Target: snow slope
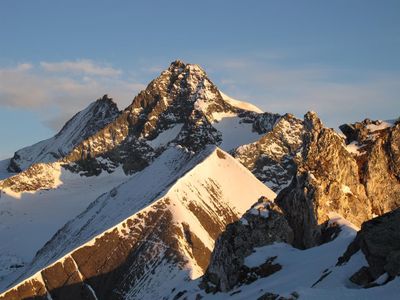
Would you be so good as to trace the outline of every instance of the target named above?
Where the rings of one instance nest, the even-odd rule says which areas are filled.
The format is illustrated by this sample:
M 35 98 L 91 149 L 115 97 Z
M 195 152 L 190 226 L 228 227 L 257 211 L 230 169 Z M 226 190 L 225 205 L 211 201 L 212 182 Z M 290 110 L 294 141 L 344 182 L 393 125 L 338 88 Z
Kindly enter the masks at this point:
M 213 146 L 209 146 L 199 154 L 195 155 L 181 148 L 171 148 L 166 151 L 151 165 L 118 187 L 103 195 L 90 205 L 85 212 L 66 224 L 38 254 L 19 280 L 32 276 L 46 276 L 37 272 L 46 268 L 51 270 L 57 260 L 62 263 L 72 256 L 82 273 L 92 258 L 99 265 L 107 269 L 98 271 L 104 274 L 112 273 L 116 265 L 109 260 L 110 253 L 114 253 L 113 260 L 119 260 L 119 265 L 127 269 L 113 286 L 113 290 L 125 294 L 128 299 L 154 299 L 171 292 L 171 284 L 197 278 L 204 272 L 216 238 L 226 225 L 238 218 L 262 195 L 272 200 L 276 195 L 258 180 L 244 167 L 228 154 Z M 104 295 L 104 285 L 98 283 L 95 276 L 88 271 L 83 275 L 97 295 Z M 107 246 L 114 238 L 119 241 L 118 252 Z M 99 253 L 99 247 L 108 249 L 106 253 Z M 130 261 L 132 251 L 137 259 Z M 86 253 L 84 260 L 80 261 L 82 253 Z M 124 255 L 125 247 L 132 248 Z
M 177 291 L 186 290 L 187 299 L 195 299 L 198 293 L 205 299 L 257 299 L 267 292 L 289 297 L 294 291 L 299 295 L 299 299 L 334 299 L 347 300 L 358 299 L 362 300 L 387 299 L 397 299 L 400 294 L 400 277 L 385 285 L 367 289 L 363 289 L 350 282 L 348 278 L 363 266 L 368 266 L 367 262 L 361 251 L 354 255 L 346 265 L 336 266 L 338 258 L 345 252 L 348 245 L 356 236 L 357 228 L 337 214 L 331 214 L 331 222 L 336 223 L 341 227 L 341 231 L 336 239 L 320 246 L 304 250 L 300 250 L 284 243 L 278 243 L 258 248 L 249 256 L 245 260 L 245 264 L 249 267 L 256 267 L 262 265 L 268 258 L 275 257 L 274 263 L 280 263 L 282 269 L 265 278 L 261 278 L 250 284 L 240 286 L 227 293 L 207 294 L 198 288 L 199 280 L 193 281 L 189 284 L 183 283 Z
M 128 178 L 120 168 L 112 174 L 104 172 L 98 177 L 87 177 L 72 173 L 62 168 L 59 163 L 45 165 L 46 170 L 45 175 L 51 184 L 44 189 L 33 192 L 14 192 L 7 188 L 0 190 L 0 242 L 0 287 L 2 277 L 16 270 L 9 267 L 15 263 L 8 258 L 12 257 L 22 265 L 30 262 L 38 250 L 55 234 L 57 230 L 69 220 L 80 213 L 93 201 L 102 194 L 108 191 Z M 20 181 L 33 179 L 21 172 L 18 176 Z

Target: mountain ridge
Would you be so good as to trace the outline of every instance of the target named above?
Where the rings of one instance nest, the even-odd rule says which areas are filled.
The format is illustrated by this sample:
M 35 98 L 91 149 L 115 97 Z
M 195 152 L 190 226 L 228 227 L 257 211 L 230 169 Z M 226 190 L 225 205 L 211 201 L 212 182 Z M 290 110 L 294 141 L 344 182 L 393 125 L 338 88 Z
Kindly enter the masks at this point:
M 231 98 L 221 92 L 198 65 L 175 61 L 134 98 L 131 104 L 121 112 L 107 99 L 113 113 L 104 123 L 96 122 L 94 132 L 68 151 L 59 153 L 59 158 L 52 156 L 52 162 L 34 163 L 18 174 L 0 181 L 0 215 L 0 234 L 10 235 L 15 220 L 22 215 L 21 207 L 30 201 L 39 211 L 45 200 L 68 204 L 70 196 L 88 206 L 76 216 L 71 212 L 64 211 L 71 219 L 44 244 L 31 263 L 12 257 L 13 265 L 5 260 L 9 257 L 1 245 L 0 274 L 12 274 L 0 279 L 0 285 L 14 281 L 14 285 L 0 296 L 6 299 L 20 299 L 24 297 L 94 299 L 151 299 L 158 298 L 219 299 L 229 297 L 240 299 L 248 295 L 261 299 L 291 299 L 338 295 L 368 295 L 362 291 L 352 291 L 354 284 L 378 286 L 388 295 L 394 295 L 393 283 L 399 282 L 394 268 L 390 269 L 390 277 L 370 271 L 376 269 L 375 258 L 386 254 L 370 251 L 357 242 L 356 231 L 365 222 L 375 230 L 384 232 L 393 227 L 384 215 L 400 206 L 400 125 L 398 120 L 388 122 L 367 120 L 341 126 L 344 136 L 325 126 L 315 112 L 308 112 L 302 120 L 288 113 L 283 115 L 260 111 L 257 107 Z M 347 247 L 361 249 L 350 257 L 347 264 L 334 266 Z M 397 263 L 397 238 L 395 234 L 389 261 Z M 312 263 L 312 253 L 324 269 L 311 267 L 308 274 L 306 263 Z M 302 273 L 301 286 L 293 286 L 296 272 Z M 367 238 L 368 243 L 379 248 L 380 241 Z M 21 204 L 19 209 L 12 208 L 18 198 Z M 49 228 L 56 230 L 61 223 L 53 223 Z M 304 259 L 304 263 L 292 260 L 296 258 Z M 29 228 L 28 233 L 39 234 Z M 64 128 L 57 137 L 65 134 Z M 376 295 L 378 288 L 369 294 Z M 34 219 L 33 228 L 39 220 Z

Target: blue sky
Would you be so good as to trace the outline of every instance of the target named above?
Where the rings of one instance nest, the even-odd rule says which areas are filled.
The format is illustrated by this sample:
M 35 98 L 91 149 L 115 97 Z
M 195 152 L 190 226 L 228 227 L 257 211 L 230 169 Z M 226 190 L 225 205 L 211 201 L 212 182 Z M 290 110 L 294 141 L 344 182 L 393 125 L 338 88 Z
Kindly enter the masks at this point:
M 328 126 L 334 127 L 342 123 L 367 118 L 388 119 L 400 116 L 400 1 L 248 1 L 39 1 L 2 0 L 0 4 L 0 158 L 9 157 L 17 149 L 53 135 L 70 116 L 107 92 L 123 108 L 130 103 L 134 96 L 175 59 L 200 64 L 222 91 L 235 98 L 244 99 L 255 104 L 264 110 L 282 113 L 291 112 L 301 117 L 307 110 L 315 110 Z

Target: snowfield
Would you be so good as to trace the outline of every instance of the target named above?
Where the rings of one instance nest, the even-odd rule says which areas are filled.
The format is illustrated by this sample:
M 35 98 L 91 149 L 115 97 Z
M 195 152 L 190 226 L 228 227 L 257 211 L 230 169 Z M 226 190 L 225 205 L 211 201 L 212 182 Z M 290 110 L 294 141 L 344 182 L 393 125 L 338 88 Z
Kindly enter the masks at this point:
M 336 239 L 323 245 L 305 250 L 300 250 L 284 243 L 278 243 L 254 249 L 256 251 L 245 259 L 245 264 L 249 267 L 261 266 L 269 257 L 277 257 L 274 261 L 282 266 L 281 270 L 267 277 L 259 279 L 251 284 L 240 286 L 227 293 L 208 294 L 198 288 L 199 280 L 187 284 L 183 282 L 179 290 L 187 290 L 185 296 L 194 300 L 198 293 L 205 299 L 242 299 L 256 299 L 268 292 L 278 294 L 288 298 L 294 291 L 299 295 L 299 299 L 316 300 L 324 299 L 341 300 L 352 300 L 399 299 L 400 291 L 400 277 L 382 286 L 364 289 L 350 282 L 348 278 L 363 266 L 369 265 L 361 251 L 354 255 L 349 262 L 342 266 L 336 266 L 337 260 L 345 251 L 348 245 L 354 238 L 358 228 L 336 214 L 331 214 L 331 221 L 336 223 L 341 227 L 341 231 Z M 327 277 L 322 278 L 323 274 Z
M 0 242 L 0 283 L 2 287 L 1 277 L 20 269 L 10 268 L 11 265 L 15 264 L 14 260 L 18 261 L 20 265 L 28 263 L 32 260 L 37 251 L 69 220 L 83 211 L 88 205 L 102 194 L 108 191 L 128 178 L 121 169 L 117 169 L 113 174 L 104 173 L 96 177 L 87 177 L 65 170 L 56 163 L 50 165 L 51 175 L 56 179 L 54 186 L 46 190 L 40 190 L 33 192 L 16 193 L 7 189 L 0 191 Z M 9 257 L 15 258 L 11 261 Z

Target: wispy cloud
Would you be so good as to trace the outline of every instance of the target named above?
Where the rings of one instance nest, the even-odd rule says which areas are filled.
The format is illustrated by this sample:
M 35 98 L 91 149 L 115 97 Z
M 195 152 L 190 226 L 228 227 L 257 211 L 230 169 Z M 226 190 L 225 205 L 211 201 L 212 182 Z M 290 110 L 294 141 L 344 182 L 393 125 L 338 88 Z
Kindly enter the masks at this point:
M 87 64 L 73 64 L 58 63 L 34 65 L 27 63 L 17 65 L 11 68 L 0 68 L 0 106 L 25 109 L 37 112 L 44 124 L 54 129 L 59 129 L 68 118 L 104 94 L 110 94 L 122 109 L 129 104 L 138 91 L 146 87 L 134 78 L 128 78 L 120 76 L 121 72 L 111 67 L 106 68 L 91 61 Z M 44 72 L 43 68 L 47 68 Z
M 307 110 L 316 110 L 326 124 L 333 127 L 345 122 L 356 121 L 367 117 L 374 118 L 389 118 L 396 117 L 400 112 L 400 74 L 395 72 L 387 72 L 371 70 L 365 70 L 361 72 L 351 69 L 346 69 L 323 65 L 315 65 L 290 66 L 271 61 L 266 62 L 247 58 L 239 59 L 221 60 L 213 63 L 213 75 L 216 75 L 216 81 L 227 94 L 253 103 L 267 111 L 284 113 L 289 112 L 302 116 Z
M 121 75 L 122 71 L 109 66 L 99 64 L 87 59 L 72 61 L 52 62 L 40 62 L 40 66 L 46 71 L 51 72 L 61 73 L 63 72 L 67 73 L 84 74 L 102 76 L 116 76 Z

